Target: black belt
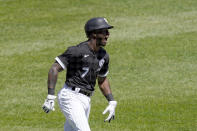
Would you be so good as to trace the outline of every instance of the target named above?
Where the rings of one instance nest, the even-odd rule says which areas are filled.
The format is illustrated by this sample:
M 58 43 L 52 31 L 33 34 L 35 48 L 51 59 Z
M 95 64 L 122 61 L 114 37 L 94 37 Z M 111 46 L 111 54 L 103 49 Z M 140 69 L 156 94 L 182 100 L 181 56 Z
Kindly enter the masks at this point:
M 80 88 L 79 93 L 83 94 L 89 97 L 92 96 L 92 92 L 89 92 Z M 71 87 L 72 90 L 75 91 L 76 87 Z

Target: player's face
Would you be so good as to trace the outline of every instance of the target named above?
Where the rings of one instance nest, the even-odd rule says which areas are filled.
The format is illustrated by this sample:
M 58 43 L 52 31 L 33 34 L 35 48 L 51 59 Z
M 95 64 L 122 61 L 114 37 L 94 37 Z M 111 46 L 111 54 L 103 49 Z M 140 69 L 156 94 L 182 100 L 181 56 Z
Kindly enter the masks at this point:
M 97 45 L 101 46 L 105 46 L 107 43 L 107 39 L 108 39 L 110 34 L 109 33 L 108 29 L 99 29 L 101 30 L 97 30 L 95 31 L 96 35 L 96 39 Z

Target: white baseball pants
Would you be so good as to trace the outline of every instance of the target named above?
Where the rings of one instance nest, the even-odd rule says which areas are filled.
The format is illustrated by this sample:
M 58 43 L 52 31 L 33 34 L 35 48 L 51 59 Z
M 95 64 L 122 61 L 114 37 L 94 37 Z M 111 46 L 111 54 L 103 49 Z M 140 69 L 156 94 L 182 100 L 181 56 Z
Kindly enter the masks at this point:
M 90 110 L 91 105 L 90 102 L 90 97 L 87 96 L 77 92 L 80 90 L 73 91 L 65 84 L 63 88 L 59 91 L 58 96 L 58 102 L 61 110 L 66 118 L 66 121 L 64 125 L 64 131 L 90 131 L 90 129 L 88 121 Z

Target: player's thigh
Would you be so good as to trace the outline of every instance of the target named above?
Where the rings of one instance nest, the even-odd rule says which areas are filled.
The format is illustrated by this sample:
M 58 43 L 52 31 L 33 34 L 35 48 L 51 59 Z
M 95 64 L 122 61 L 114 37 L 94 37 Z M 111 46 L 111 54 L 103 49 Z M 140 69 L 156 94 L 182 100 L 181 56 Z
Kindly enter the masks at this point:
M 70 114 L 67 114 L 66 118 L 69 122 L 76 130 L 83 131 L 89 131 L 90 129 L 88 122 L 88 117 L 87 119 L 86 111 L 83 106 L 81 102 L 77 100 L 76 100 L 72 102 L 70 109 Z
M 87 115 L 86 110 L 79 99 L 75 99 L 75 97 L 70 98 L 66 97 L 62 97 L 64 98 L 58 98 L 60 109 L 61 107 L 61 110 L 64 114 L 66 118 L 66 120 L 70 126 L 71 126 L 76 130 L 83 131 L 87 131 L 91 130 L 89 128 L 88 119 Z

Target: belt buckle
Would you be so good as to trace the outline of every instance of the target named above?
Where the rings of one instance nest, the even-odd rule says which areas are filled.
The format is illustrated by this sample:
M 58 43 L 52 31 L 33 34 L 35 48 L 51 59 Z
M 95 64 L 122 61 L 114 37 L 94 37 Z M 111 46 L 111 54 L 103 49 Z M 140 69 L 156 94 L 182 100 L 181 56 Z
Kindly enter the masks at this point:
M 80 92 L 80 88 L 75 88 L 75 92 L 78 93 Z

